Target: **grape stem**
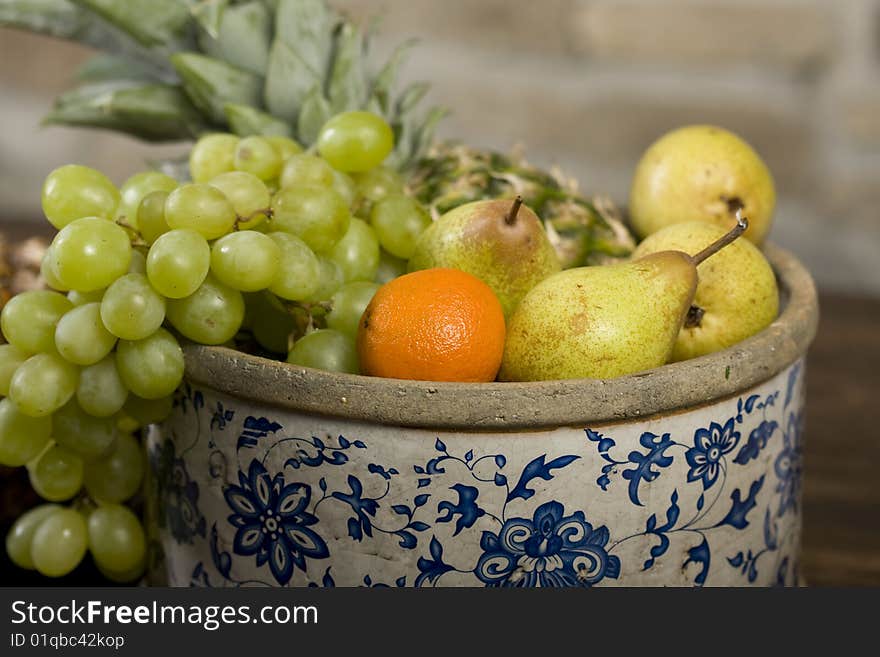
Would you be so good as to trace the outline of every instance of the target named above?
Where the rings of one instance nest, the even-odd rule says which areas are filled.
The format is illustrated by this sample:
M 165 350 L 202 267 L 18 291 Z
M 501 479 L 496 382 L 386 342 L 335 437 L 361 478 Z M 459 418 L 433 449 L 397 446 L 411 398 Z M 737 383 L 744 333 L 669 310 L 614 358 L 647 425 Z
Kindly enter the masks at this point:
M 241 223 L 246 223 L 252 220 L 261 214 L 266 216 L 267 220 L 271 220 L 273 215 L 271 208 L 267 208 L 263 209 L 259 209 L 254 211 L 248 215 L 244 216 L 237 216 L 233 226 L 233 231 L 239 231 Z
M 127 222 L 122 216 L 121 218 L 116 219 L 115 223 L 130 233 L 130 238 L 132 246 L 139 247 L 148 247 L 149 245 L 143 238 L 139 230 Z

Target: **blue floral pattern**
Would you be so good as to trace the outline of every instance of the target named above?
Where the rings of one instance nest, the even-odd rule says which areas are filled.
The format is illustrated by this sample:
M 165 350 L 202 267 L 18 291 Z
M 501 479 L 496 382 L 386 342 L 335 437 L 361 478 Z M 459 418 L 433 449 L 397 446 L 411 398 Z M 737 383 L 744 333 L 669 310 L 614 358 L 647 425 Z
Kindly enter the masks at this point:
M 607 577 L 616 580 L 620 571 L 620 559 L 608 554 L 605 547 L 609 539 L 609 530 L 604 526 L 595 529 L 586 521 L 582 511 L 577 511 L 569 516 L 564 516 L 564 508 L 559 502 L 551 501 L 538 507 L 532 519 L 513 518 L 506 521 L 497 535 L 488 531 L 483 533 L 480 545 L 484 552 L 475 569 L 476 576 L 488 586 L 545 587 L 589 587 Z
M 698 428 L 694 435 L 694 446 L 686 451 L 685 456 L 690 468 L 687 478 L 690 483 L 701 479 L 704 490 L 710 488 L 716 481 L 723 462 L 722 458 L 735 448 L 740 438 L 740 433 L 735 430 L 734 418 L 730 418 L 723 427 L 717 423 L 712 422 L 709 428 Z
M 156 494 L 158 498 L 158 523 L 161 528 L 168 529 L 175 540 L 180 543 L 192 544 L 197 537 L 205 537 L 206 521 L 199 508 L 199 485 L 191 479 L 185 461 L 175 453 L 175 444 L 173 439 L 154 446 L 150 453 L 150 462 L 155 482 Z
M 330 555 L 325 541 L 309 527 L 318 523 L 318 518 L 306 511 L 311 499 L 311 490 L 308 485 L 300 483 L 285 484 L 283 474 L 272 478 L 261 463 L 254 459 L 250 465 L 248 473 L 239 472 L 239 485 L 228 486 L 223 494 L 233 514 L 227 519 L 237 529 L 233 546 L 235 554 L 247 556 L 255 555 L 257 567 L 268 562 L 273 576 L 279 584 L 284 585 L 290 581 L 294 568 L 307 572 L 307 558 L 324 559 Z
M 784 447 L 777 456 L 774 462 L 774 470 L 778 480 L 776 491 L 781 496 L 776 516 L 781 516 L 789 510 L 797 511 L 801 492 L 802 468 L 801 436 L 803 428 L 803 413 L 796 415 L 792 412 L 789 416 L 786 429 L 783 435 Z
M 747 583 L 791 583 L 796 581 L 802 463 L 802 369 L 799 362 L 761 394 L 751 394 L 717 407 L 728 411 L 696 427 L 626 434 L 626 427 L 585 428 L 579 444 L 569 439 L 532 442 L 540 447 L 525 453 L 505 449 L 502 440 L 483 450 L 477 434 L 448 434 L 433 439 L 433 454 L 412 450 L 416 462 L 390 450 L 374 435 L 297 435 L 285 429 L 283 417 L 239 417 L 234 400 L 185 386 L 176 403 L 176 429 L 180 435 L 196 434 L 196 441 L 171 439 L 152 446 L 151 463 L 157 476 L 167 554 L 176 545 L 204 546 L 203 556 L 189 566 L 187 583 L 200 586 L 405 586 L 480 585 L 492 587 L 590 587 L 635 578 L 673 559 L 664 572 L 678 572 L 699 587 L 733 574 Z M 200 483 L 219 489 L 225 509 L 201 510 Z M 198 463 L 205 473 L 198 483 L 189 476 Z

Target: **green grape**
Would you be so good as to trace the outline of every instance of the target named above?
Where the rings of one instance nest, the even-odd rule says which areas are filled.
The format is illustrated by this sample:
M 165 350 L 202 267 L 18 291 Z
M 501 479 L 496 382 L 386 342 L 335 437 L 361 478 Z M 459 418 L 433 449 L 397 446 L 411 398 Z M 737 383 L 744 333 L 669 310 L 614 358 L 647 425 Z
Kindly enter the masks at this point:
M 121 435 L 128 434 L 136 431 L 141 428 L 142 425 L 133 418 L 129 416 L 123 411 L 116 416 L 116 426 Z
M 161 328 L 148 338 L 138 341 L 120 341 L 117 348 L 117 368 L 126 387 L 137 396 L 147 399 L 156 399 L 170 395 L 181 383 L 184 370 L 184 359 L 182 350 L 173 335 L 165 329 Z M 171 319 L 171 303 L 168 307 L 169 319 Z
M 11 380 L 19 366 L 25 362 L 30 355 L 12 344 L 0 344 L 0 396 L 8 396 Z
M 354 174 L 353 178 L 356 184 L 358 195 L 374 203 L 391 194 L 404 194 L 404 181 L 396 171 L 388 167 L 380 166 L 358 174 Z
M 116 573 L 130 571 L 146 563 L 146 538 L 140 519 L 127 507 L 117 504 L 101 505 L 90 514 L 88 521 L 88 545 L 92 556 L 99 568 Z
M 20 568 L 33 570 L 34 566 L 31 556 L 31 547 L 34 534 L 41 523 L 50 516 L 64 507 L 54 504 L 42 504 L 27 511 L 16 520 L 7 534 L 5 544 L 7 553 L 11 561 Z
M 119 437 L 113 452 L 106 457 L 86 464 L 84 472 L 84 484 L 87 491 L 94 500 L 111 503 L 121 503 L 132 497 L 140 488 L 143 479 L 145 467 L 145 459 L 141 443 L 129 433 Z
M 332 187 L 335 181 L 334 170 L 325 160 L 310 154 L 302 153 L 288 158 L 282 170 L 279 181 L 281 189 L 296 185 L 311 185 L 325 187 Z
M 211 180 L 209 184 L 223 193 L 231 204 L 238 218 L 238 230 L 247 230 L 255 227 L 266 221 L 267 217 L 266 212 L 270 206 L 271 196 L 264 182 L 252 174 L 242 171 L 234 171 L 222 174 Z
M 115 415 L 123 406 L 128 396 L 128 392 L 117 370 L 115 354 L 110 354 L 102 360 L 81 370 L 76 392 L 76 399 L 81 409 L 90 415 L 100 418 L 106 418 Z
M 211 271 L 219 281 L 232 288 L 244 291 L 257 291 L 270 287 L 278 273 L 281 256 L 281 248 L 270 238 L 264 234 L 253 231 L 240 231 L 226 235 L 215 242 L 212 247 L 211 264 Z
M 273 217 L 272 224 L 275 231 L 283 231 L 299 237 L 314 251 L 319 253 L 328 251 L 343 237 L 349 228 L 351 219 L 348 207 L 340 195 L 331 189 L 317 186 L 293 186 L 282 189 L 272 200 Z
M 121 277 L 108 288 L 100 305 L 100 316 L 109 333 L 119 338 L 127 340 L 138 340 L 143 339 L 154 333 L 162 324 L 165 318 L 166 306 L 165 299 L 156 292 L 144 274 L 132 273 Z
M 69 401 L 74 394 L 77 386 L 78 372 L 77 368 L 58 355 L 44 353 L 32 356 L 18 367 L 10 383 L 9 397 L 21 412 L 32 417 L 44 417 L 50 415 Z
M 120 200 L 120 193 L 109 179 L 97 170 L 82 165 L 66 165 L 52 171 L 46 179 L 42 189 L 42 209 L 48 220 L 55 228 L 60 229 L 75 220 L 85 217 L 100 217 L 104 219 L 113 219 Z
M 391 128 L 386 121 L 376 114 L 364 111 L 351 111 L 341 113 L 329 119 L 320 130 L 317 140 L 317 147 L 320 155 L 339 171 L 350 172 L 364 172 L 380 165 L 391 152 L 394 146 L 394 136 Z
M 275 135 L 264 137 L 276 150 L 283 163 L 292 156 L 300 153 L 304 150 L 299 143 L 289 137 Z
M 206 183 L 218 175 L 234 170 L 234 156 L 239 140 L 237 136 L 229 134 L 212 134 L 201 137 L 195 144 L 190 152 L 189 164 L 190 176 L 195 183 Z
M 380 286 L 375 283 L 364 281 L 356 281 L 344 285 L 331 299 L 332 307 L 326 316 L 327 326 L 347 335 L 353 339 L 357 336 L 359 322 L 364 311 Z
M 101 303 L 91 303 L 75 307 L 61 318 L 56 326 L 55 341 L 58 352 L 68 361 L 76 365 L 91 365 L 103 359 L 114 348 L 117 337 L 108 331 L 101 318 Z
M 119 190 L 121 198 L 116 214 L 117 220 L 121 220 L 138 230 L 138 209 L 143 199 L 149 194 L 157 192 L 171 193 L 179 184 L 174 178 L 157 171 L 145 171 L 135 174 L 123 183 Z
M 169 396 L 163 397 L 153 400 L 144 399 L 130 394 L 123 408 L 126 414 L 138 422 L 140 427 L 164 421 L 170 414 L 173 407 L 173 397 Z
M 172 326 L 189 339 L 204 345 L 219 345 L 231 340 L 240 329 L 244 318 L 244 301 L 240 292 L 222 283 L 209 275 L 197 291 L 185 299 L 169 300 L 167 308 L 167 316 Z
M 211 254 L 210 247 L 204 237 L 195 231 L 187 229 L 171 230 L 159 237 L 151 247 L 147 257 L 147 276 L 152 287 L 162 296 L 173 299 L 189 296 L 201 285 L 208 273 L 210 266 Z
M 380 256 L 378 268 L 375 276 L 373 280 L 378 283 L 383 284 L 407 273 L 408 271 L 408 264 L 407 260 L 400 259 L 390 254 L 384 250 L 380 250 Z
M 236 220 L 236 213 L 231 203 L 221 191 L 207 184 L 183 184 L 168 195 L 165 205 L 165 220 L 171 229 L 190 229 L 196 231 L 208 240 L 212 240 L 224 235 L 232 230 Z
M 302 240 L 288 233 L 282 232 L 272 232 L 267 235 L 280 247 L 281 254 L 278 275 L 269 290 L 279 297 L 289 300 L 302 300 L 311 296 L 318 289 L 320 282 L 320 265 L 317 257 Z
M 84 467 L 83 459 L 78 455 L 62 446 L 56 444 L 41 454 L 34 464 L 28 465 L 30 482 L 35 491 L 43 498 L 52 502 L 58 502 L 70 499 L 79 492 L 83 485 Z
M 319 285 L 315 292 L 302 301 L 309 302 L 319 302 L 328 301 L 332 296 L 344 283 L 344 275 L 341 267 L 335 262 L 323 256 L 318 256 L 319 266 L 320 266 Z
M 86 292 L 70 291 L 67 295 L 67 299 L 72 303 L 74 307 L 85 305 L 91 303 L 101 303 L 105 290 L 106 289 L 94 290 L 96 291 Z
M 334 176 L 333 189 L 342 197 L 349 208 L 352 207 L 357 199 L 357 189 L 355 184 L 351 177 L 344 173 L 334 170 Z
M 143 576 L 146 569 L 146 562 L 142 562 L 135 567 L 127 571 L 111 571 L 98 565 L 98 569 L 104 578 L 113 582 L 121 584 L 128 584 L 132 585 Z
M 67 292 L 67 289 L 58 277 L 57 271 L 54 264 L 54 254 L 50 246 L 46 251 L 41 262 L 40 275 L 47 285 L 54 290 L 61 292 Z
M 421 234 L 432 222 L 430 216 L 419 203 L 410 197 L 398 194 L 388 196 L 374 204 L 371 211 L 371 223 L 376 232 L 380 245 L 394 256 L 405 259 L 409 259 L 415 251 L 417 239 Z
M 354 340 L 348 336 L 338 331 L 330 329 L 320 329 L 307 334 L 295 343 L 287 358 L 288 363 L 327 371 L 352 373 L 356 375 L 359 371 L 359 367 Z
M 165 204 L 169 195 L 168 191 L 155 191 L 144 196 L 136 211 L 137 217 L 137 222 L 141 236 L 146 243 L 151 245 L 163 234 L 171 230 L 165 219 Z
M 372 227 L 361 219 L 354 217 L 351 221 L 349 228 L 344 236 L 328 253 L 329 257 L 341 267 L 346 282 L 358 280 L 373 280 L 376 275 L 380 260 L 380 249 L 378 239 Z
M 74 221 L 65 226 L 56 236 L 52 243 L 55 270 L 59 280 L 66 288 L 84 292 L 93 291 L 107 287 L 117 278 L 126 273 L 130 264 L 132 248 L 129 237 L 125 230 L 114 223 L 98 217 L 86 217 Z
M 146 254 L 142 247 L 132 248 L 132 258 L 127 273 L 130 274 L 146 274 Z
M 60 409 L 52 418 L 52 436 L 56 443 L 74 452 L 87 461 L 104 457 L 113 449 L 118 433 L 115 420 L 111 418 L 102 418 L 90 416 L 77 402 L 73 400 Z
M 26 464 L 39 454 L 49 442 L 52 431 L 52 419 L 48 417 L 33 418 L 20 412 L 9 398 L 0 400 L 0 464 L 9 467 L 18 467 Z
M 33 535 L 31 543 L 31 557 L 34 567 L 40 574 L 50 577 L 61 577 L 73 571 L 79 564 L 85 555 L 88 543 L 88 533 L 85 519 L 77 510 L 62 508 L 50 514 L 40 522 Z
M 247 315 L 250 319 L 251 331 L 255 340 L 265 349 L 276 354 L 287 354 L 290 348 L 290 336 L 296 331 L 296 320 L 290 313 L 286 312 L 277 298 L 268 293 L 246 294 Z
M 234 155 L 234 169 L 250 173 L 262 180 L 271 180 L 278 177 L 281 171 L 283 161 L 277 149 L 266 139 L 260 136 L 251 136 L 240 139 Z
M 9 300 L 0 313 L 0 328 L 6 340 L 24 352 L 32 354 L 44 352 L 55 352 L 55 328 L 61 317 L 73 308 L 73 304 L 63 295 L 56 292 L 36 290 L 20 293 Z

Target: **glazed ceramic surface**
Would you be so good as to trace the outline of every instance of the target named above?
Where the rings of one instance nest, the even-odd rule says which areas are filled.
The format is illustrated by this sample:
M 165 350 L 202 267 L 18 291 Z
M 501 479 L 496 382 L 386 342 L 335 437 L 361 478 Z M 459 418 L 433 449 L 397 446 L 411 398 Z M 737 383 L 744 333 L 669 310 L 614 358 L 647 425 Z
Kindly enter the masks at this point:
M 303 413 L 239 399 L 200 385 L 187 385 L 178 393 L 172 418 L 149 438 L 154 510 L 168 583 L 175 586 L 607 586 L 612 585 L 721 586 L 795 584 L 800 536 L 801 442 L 803 431 L 803 360 L 798 360 L 765 382 L 723 400 L 642 420 L 551 429 L 487 432 L 409 428 Z

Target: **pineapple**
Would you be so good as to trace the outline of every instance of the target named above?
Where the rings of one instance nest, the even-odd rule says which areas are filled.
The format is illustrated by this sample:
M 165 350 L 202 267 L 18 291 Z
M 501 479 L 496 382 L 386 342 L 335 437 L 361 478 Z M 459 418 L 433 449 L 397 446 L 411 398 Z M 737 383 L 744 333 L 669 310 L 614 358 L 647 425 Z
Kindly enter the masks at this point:
M 81 86 L 60 96 L 45 121 L 50 123 L 111 129 L 156 142 L 194 139 L 207 132 L 230 131 L 240 135 L 284 135 L 310 146 L 327 118 L 345 110 L 365 109 L 385 117 L 395 132 L 396 144 L 390 163 L 404 175 L 410 192 L 430 207 L 435 216 L 467 201 L 521 195 L 542 219 L 565 267 L 602 263 L 628 256 L 636 244 L 617 211 L 608 200 L 584 198 L 560 172 L 549 173 L 528 165 L 520 156 L 477 150 L 464 145 L 434 142 L 435 127 L 447 112 L 442 108 L 418 109 L 429 85 L 417 82 L 394 94 L 395 80 L 411 42 L 403 43 L 380 69 L 371 72 L 368 54 L 369 32 L 330 9 L 323 0 L 6 0 L 0 7 L 0 24 L 82 42 L 107 52 L 91 59 L 80 72 Z

